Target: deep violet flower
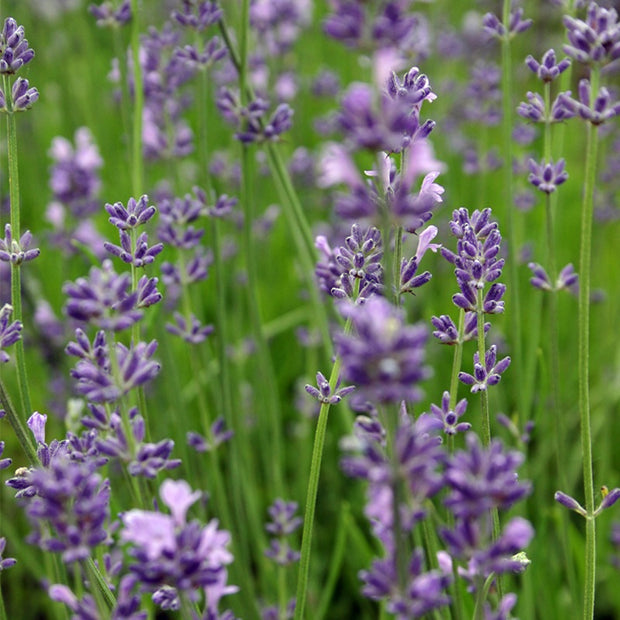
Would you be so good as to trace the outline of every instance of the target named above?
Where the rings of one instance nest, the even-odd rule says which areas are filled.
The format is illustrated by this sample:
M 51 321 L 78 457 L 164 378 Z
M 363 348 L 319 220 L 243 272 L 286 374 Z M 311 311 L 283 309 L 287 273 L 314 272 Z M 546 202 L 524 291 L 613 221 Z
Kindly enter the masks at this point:
M 589 2 L 585 21 L 580 19 L 566 15 L 563 19 L 564 24 L 567 30 L 568 45 L 563 46 L 564 52 L 579 62 L 587 64 L 595 64 L 603 65 L 620 58 L 620 23 L 618 23 L 618 15 L 615 9 L 608 9 L 601 7 L 595 2 Z
M 213 596 L 217 591 L 220 595 L 235 592 L 236 588 L 226 585 L 226 565 L 234 560 L 228 548 L 230 541 L 230 533 L 219 529 L 217 520 L 212 520 L 204 527 L 198 520 L 187 521 L 187 510 L 200 498 L 201 492 L 192 492 L 186 481 L 165 480 L 160 487 L 160 497 L 172 514 L 140 510 L 130 510 L 121 516 L 122 523 L 121 540 L 131 544 L 129 553 L 135 558 L 130 569 L 145 589 L 155 592 L 163 587 L 171 588 L 173 600 L 182 594 L 195 601 L 204 590 L 206 604 L 216 618 L 219 598 Z
M 462 338 L 459 337 L 459 333 L 457 327 L 452 319 L 447 315 L 433 316 L 431 322 L 435 329 L 433 336 L 438 339 L 441 344 L 452 345 L 456 344 L 477 338 L 477 316 L 476 312 L 471 311 L 465 313 L 464 328 Z M 484 322 L 484 332 L 487 333 L 490 328 L 490 322 Z
M 5 226 L 5 234 L 4 238 L 0 238 L 0 260 L 17 265 L 37 258 L 40 254 L 40 248 L 30 248 L 32 241 L 32 234 L 27 230 L 20 237 L 19 241 L 13 238 L 11 228 L 11 226 L 8 222 Z
M 553 193 L 558 185 L 560 185 L 568 179 L 568 173 L 564 170 L 565 160 L 562 158 L 554 164 L 552 160 L 548 162 L 543 161 L 539 163 L 532 159 L 528 159 L 528 165 L 530 172 L 528 179 L 531 184 L 542 192 L 548 194 Z
M 338 389 L 340 382 L 338 380 L 335 390 L 332 390 L 328 380 L 326 378 L 321 372 L 317 372 L 316 378 L 318 388 L 308 384 L 305 385 L 305 389 L 308 394 L 319 401 L 322 404 L 326 404 L 333 405 L 338 403 L 347 395 L 355 389 L 354 385 Z
M 354 333 L 350 335 L 342 333 L 336 335 L 336 347 L 342 361 L 342 376 L 344 380 L 356 386 L 358 397 L 377 403 L 398 403 L 403 400 L 418 401 L 421 395 L 417 383 L 428 376 L 429 370 L 424 364 L 425 353 L 424 348 L 428 336 L 425 327 L 419 324 L 411 326 L 405 325 L 402 312 L 381 297 L 373 296 L 361 305 L 341 304 L 341 312 L 352 321 Z
M 546 114 L 544 101 L 541 95 L 537 93 L 527 92 L 526 95 L 528 102 L 521 102 L 517 108 L 517 113 L 523 118 L 531 122 L 538 123 L 556 123 L 566 120 L 575 116 L 575 112 L 566 102 L 566 97 L 571 94 L 569 90 L 558 95 L 552 104 L 549 114 Z
M 487 390 L 488 386 L 496 385 L 501 379 L 502 373 L 507 369 L 511 362 L 511 358 L 507 356 L 497 362 L 497 353 L 496 346 L 492 345 L 485 355 L 484 365 L 480 363 L 479 355 L 478 351 L 474 353 L 474 375 L 460 371 L 458 376 L 459 380 L 467 385 L 471 385 L 471 392 L 474 393 Z
M 8 104 L 4 91 L 0 88 L 0 112 L 20 112 L 28 110 L 39 98 L 39 93 L 37 89 L 30 86 L 28 80 L 20 77 L 15 80 L 12 86 L 10 96 L 11 94 L 10 105 Z
M 3 556 L 6 545 L 6 537 L 0 537 L 0 574 L 4 570 L 10 568 L 16 564 L 16 558 L 4 557 Z
M 6 469 L 6 468 L 10 466 L 12 462 L 11 458 L 0 458 L 0 470 Z M 4 441 L 0 441 L 0 457 L 2 457 L 3 451 L 4 451 L 5 443 Z M 0 550 L 0 554 L 1 556 L 1 552 Z
M 570 263 L 563 268 L 558 275 L 556 282 L 552 283 L 545 269 L 540 265 L 536 263 L 530 262 L 528 266 L 532 272 L 533 276 L 529 281 L 533 286 L 541 290 L 556 291 L 565 289 L 574 291 L 578 284 L 578 274 L 574 272 L 574 266 Z
M 162 243 L 157 243 L 151 246 L 148 245 L 148 234 L 145 232 L 141 233 L 135 240 L 135 249 L 133 246 L 131 235 L 125 230 L 119 230 L 120 245 L 116 245 L 106 241 L 103 245 L 108 253 L 121 259 L 124 263 L 131 264 L 138 268 L 143 267 L 153 262 L 158 254 L 162 251 L 164 247 Z
M 18 26 L 14 18 L 8 17 L 5 21 L 0 36 L 0 74 L 9 75 L 15 74 L 20 68 L 31 61 L 34 57 L 34 51 L 29 47 L 28 40 L 24 38 L 24 26 Z
M 10 358 L 4 349 L 12 345 L 21 338 L 22 324 L 20 321 L 10 321 L 14 307 L 6 303 L 0 310 L 0 364 L 8 362 Z
M 574 114 L 579 116 L 586 121 L 596 126 L 600 125 L 620 114 L 620 101 L 612 102 L 612 96 L 609 90 L 602 86 L 594 99 L 592 97 L 591 84 L 588 79 L 583 79 L 579 82 L 578 91 L 579 100 L 572 98 L 569 92 L 561 94 L 562 104 Z M 618 29 L 620 32 L 620 25 Z
M 441 402 L 441 408 L 434 404 L 430 404 L 430 412 L 421 415 L 432 420 L 432 426 L 440 429 L 447 435 L 454 435 L 460 432 L 465 432 L 471 428 L 471 423 L 459 422 L 459 420 L 465 413 L 467 406 L 467 400 L 463 399 L 458 402 L 452 410 L 450 407 L 450 395 L 448 391 L 444 391 Z
M 147 195 L 143 195 L 137 200 L 130 196 L 126 208 L 120 201 L 113 204 L 105 203 L 105 209 L 110 216 L 109 221 L 120 230 L 129 230 L 145 224 L 156 214 L 156 207 L 148 204 L 149 200 Z
M 557 63 L 554 49 L 549 49 L 544 54 L 540 62 L 530 55 L 527 57 L 525 62 L 527 66 L 543 83 L 552 82 L 562 73 L 568 69 L 571 63 L 569 58 L 565 58 Z

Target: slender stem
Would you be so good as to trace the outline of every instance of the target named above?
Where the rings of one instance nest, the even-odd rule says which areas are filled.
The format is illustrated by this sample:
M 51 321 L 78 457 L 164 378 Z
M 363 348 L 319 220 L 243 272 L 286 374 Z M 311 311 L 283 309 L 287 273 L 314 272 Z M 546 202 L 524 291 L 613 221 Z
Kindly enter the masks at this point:
M 10 109 L 7 114 L 7 147 L 9 182 L 10 216 L 11 235 L 13 240 L 19 242 L 21 235 L 20 213 L 21 209 L 20 200 L 17 137 L 15 114 Z M 30 415 L 32 411 L 23 340 L 19 339 L 15 344 L 15 355 L 18 386 L 22 416 L 26 417 Z M 21 266 L 11 262 L 11 303 L 13 307 L 13 320 L 22 322 L 21 270 Z M 7 77 L 3 74 L 3 86 L 8 100 L 9 84 Z
M 591 247 L 594 185 L 596 177 L 598 138 L 598 128 L 588 122 L 583 202 L 581 223 L 580 278 L 578 312 L 579 332 L 579 402 L 585 505 L 588 516 L 586 522 L 584 605 L 583 620 L 592 618 L 594 613 L 595 595 L 596 548 L 595 543 L 594 492 L 589 376 L 589 358 L 590 354 L 589 337 L 590 325 Z M 593 96 L 598 92 L 598 70 L 593 68 L 591 74 L 591 85 Z
M 513 214 L 514 207 L 512 162 L 513 158 L 512 143 L 512 124 L 513 114 L 512 91 L 511 54 L 510 36 L 507 31 L 502 40 L 502 126 L 504 190 L 505 223 L 509 245 L 509 288 L 511 300 L 510 323 L 514 364 L 514 385 L 522 387 L 523 368 L 521 315 L 517 259 L 518 255 L 518 243 Z M 525 416 L 527 412 L 524 400 L 524 390 L 518 388 L 516 396 L 520 416 Z M 510 20 L 510 0 L 503 0 L 503 23 L 507 30 Z
M 134 196 L 141 196 L 144 181 L 143 176 L 142 124 L 143 117 L 144 97 L 142 69 L 140 62 L 140 27 L 139 12 L 140 14 L 139 0 L 131 0 L 132 25 L 131 30 L 131 47 L 133 70 L 134 98 L 133 119 L 133 134 L 132 147 L 133 151 L 132 160 L 132 190 Z
M 330 407 L 330 403 L 321 403 L 315 434 L 307 493 L 302 539 L 301 553 L 296 594 L 296 604 L 294 620 L 302 620 L 306 601 L 313 527 L 321 465 L 326 434 L 327 424 Z M 336 356 L 329 379 L 329 385 L 334 391 L 339 377 L 341 362 L 341 358 Z M 348 319 L 343 332 L 348 333 L 351 327 L 351 321 Z

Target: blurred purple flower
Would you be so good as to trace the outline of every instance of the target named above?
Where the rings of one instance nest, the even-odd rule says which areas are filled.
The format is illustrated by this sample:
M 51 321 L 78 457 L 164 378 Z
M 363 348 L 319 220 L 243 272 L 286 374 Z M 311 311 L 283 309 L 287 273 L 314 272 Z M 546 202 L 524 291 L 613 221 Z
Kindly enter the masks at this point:
M 358 397 L 377 403 L 398 403 L 402 400 L 417 401 L 422 396 L 417 384 L 429 375 L 429 369 L 423 365 L 425 356 L 425 346 L 427 335 L 426 327 L 419 325 L 405 326 L 403 313 L 383 298 L 373 296 L 362 305 L 341 304 L 341 312 L 352 321 L 355 334 L 349 335 L 340 333 L 335 336 L 336 349 L 342 360 L 342 378 L 356 387 Z

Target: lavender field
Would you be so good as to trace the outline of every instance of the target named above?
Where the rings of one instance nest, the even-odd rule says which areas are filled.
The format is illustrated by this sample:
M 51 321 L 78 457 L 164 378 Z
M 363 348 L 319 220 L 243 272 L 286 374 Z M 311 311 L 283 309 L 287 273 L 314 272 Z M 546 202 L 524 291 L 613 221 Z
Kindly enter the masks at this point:
M 620 617 L 620 265 L 620 2 L 573 0 L 142 0 L 0 0 L 0 620 L 56 619 L 317 620 L 613 619 Z

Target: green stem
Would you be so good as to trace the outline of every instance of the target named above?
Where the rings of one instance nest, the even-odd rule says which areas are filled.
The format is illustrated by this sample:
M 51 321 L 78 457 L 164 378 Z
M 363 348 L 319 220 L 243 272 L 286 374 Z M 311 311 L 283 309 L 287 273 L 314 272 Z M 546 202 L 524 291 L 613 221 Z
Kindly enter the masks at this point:
M 307 493 L 302 539 L 301 553 L 296 594 L 296 604 L 294 620 L 303 620 L 306 600 L 313 528 L 321 465 L 325 441 L 330 404 L 326 402 L 321 404 L 315 434 Z M 334 391 L 339 377 L 341 362 L 340 357 L 336 357 L 329 380 L 329 385 Z M 348 333 L 352 323 L 348 318 L 344 331 Z
M 504 201 L 506 230 L 509 244 L 509 287 L 511 303 L 510 318 L 510 325 L 512 336 L 514 385 L 521 386 L 523 376 L 522 333 L 518 270 L 518 243 L 513 214 L 514 207 L 512 162 L 513 158 L 512 143 L 512 122 L 513 114 L 512 91 L 511 54 L 510 36 L 508 31 L 502 41 L 502 127 L 504 187 Z M 516 396 L 520 416 L 527 416 L 527 407 L 524 401 L 524 390 L 518 388 Z M 507 30 L 510 20 L 510 0 L 503 0 L 503 22 Z
M 132 190 L 134 196 L 141 196 L 144 181 L 143 176 L 142 124 L 143 117 L 144 97 L 142 69 L 140 62 L 140 39 L 139 0 L 131 0 L 132 25 L 131 28 L 131 48 L 133 69 L 134 91 L 133 126 L 133 134 L 132 147 L 133 151 L 132 160 Z
M 579 334 L 579 402 L 585 505 L 588 516 L 586 522 L 584 605 L 583 620 L 592 618 L 594 613 L 595 595 L 596 548 L 595 544 L 594 491 L 589 376 L 589 364 L 590 348 L 589 343 L 590 315 L 591 261 L 591 247 L 594 185 L 596 177 L 598 138 L 598 128 L 589 123 L 587 127 L 587 139 L 584 188 L 581 227 L 580 267 L 579 272 L 580 281 L 578 310 Z M 593 68 L 591 74 L 591 91 L 594 98 L 598 90 L 598 70 Z
M 10 109 L 7 114 L 7 150 L 9 185 L 11 235 L 13 240 L 19 243 L 21 235 L 20 213 L 21 209 L 20 198 L 17 139 L 15 113 Z M 20 338 L 15 344 L 15 356 L 17 371 L 17 378 L 22 416 L 28 417 L 32 411 L 23 340 Z M 22 322 L 21 269 L 20 265 L 11 263 L 11 302 L 13 309 L 13 320 Z M 7 77 L 3 74 L 3 84 L 4 90 L 9 100 L 10 86 Z

